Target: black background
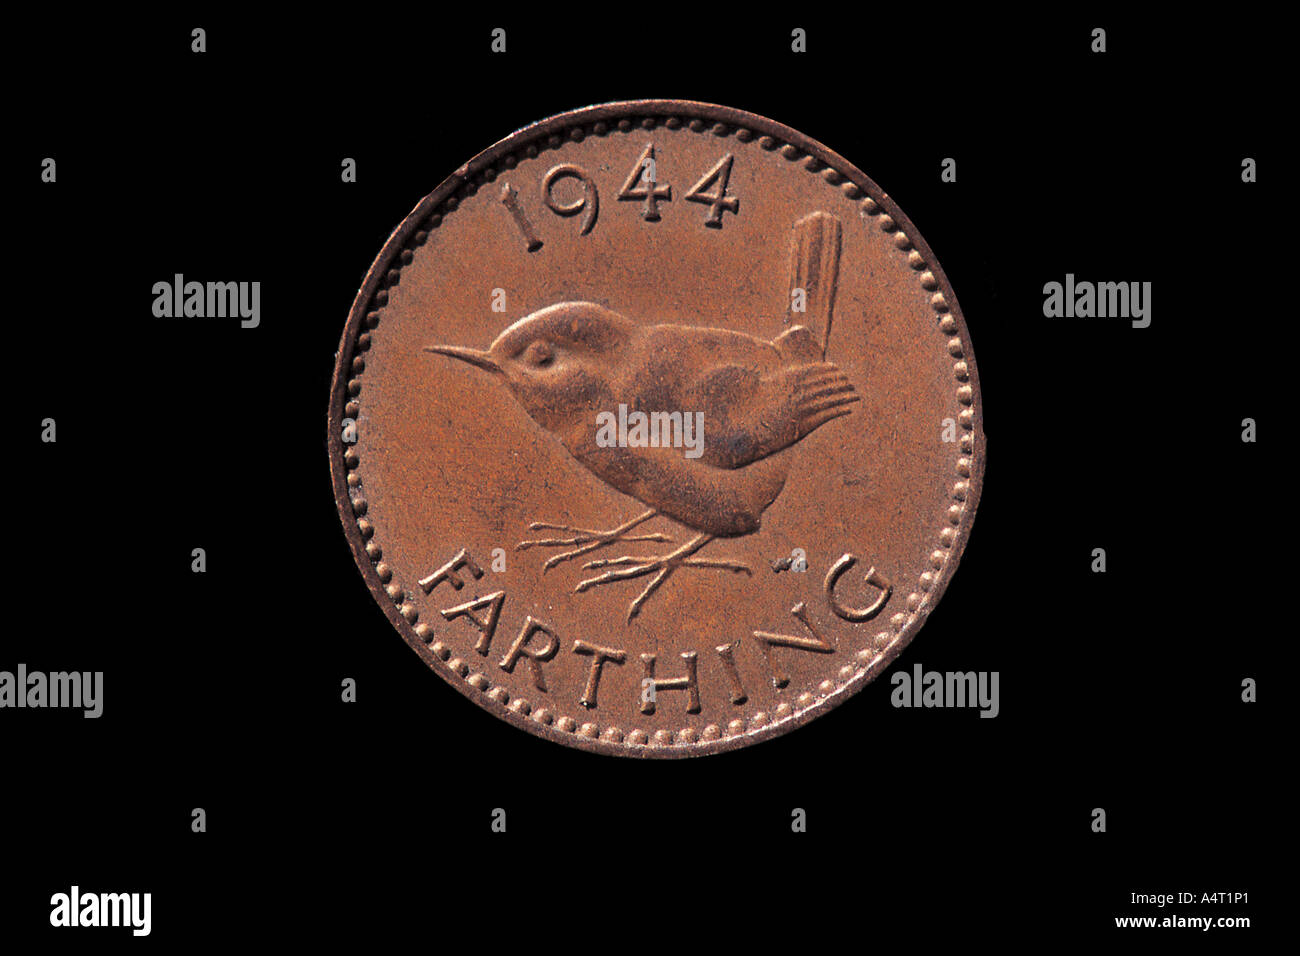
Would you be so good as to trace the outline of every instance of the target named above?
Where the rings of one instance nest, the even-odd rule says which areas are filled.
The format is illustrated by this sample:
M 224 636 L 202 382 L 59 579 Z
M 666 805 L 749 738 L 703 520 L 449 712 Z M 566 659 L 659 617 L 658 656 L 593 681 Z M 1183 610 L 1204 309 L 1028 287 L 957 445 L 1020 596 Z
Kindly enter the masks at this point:
M 645 946 L 726 945 L 793 934 L 818 947 L 892 928 L 989 940 L 1094 936 L 1143 944 L 1160 931 L 1115 930 L 1113 916 L 1167 913 L 1129 903 L 1130 892 L 1250 891 L 1250 905 L 1179 912 L 1251 916 L 1255 929 L 1229 932 L 1234 946 L 1260 936 L 1276 807 L 1278 662 L 1291 506 L 1282 492 L 1274 382 L 1290 371 L 1291 304 L 1281 289 L 1278 95 L 1266 30 L 1221 23 L 1152 24 L 1117 15 L 952 20 L 921 10 L 897 18 L 598 8 L 446 19 L 393 7 L 298 22 L 194 13 L 141 22 L 34 20 L 9 38 L 20 69 L 9 124 L 9 337 L 11 574 L 0 669 L 105 671 L 104 717 L 25 709 L 0 712 L 4 931 L 48 934 L 49 895 L 69 889 L 153 892 L 154 941 L 237 942 L 258 931 L 315 944 L 468 931 L 471 945 Z M 806 728 L 737 753 L 683 762 L 618 761 L 558 747 L 510 728 L 447 687 L 400 641 L 366 590 L 342 536 L 329 482 L 324 425 L 334 353 L 357 286 L 393 227 L 454 168 L 519 126 L 590 102 L 673 96 L 740 107 L 794 127 L 850 159 L 893 196 L 934 250 L 958 295 L 979 360 L 989 464 L 974 532 L 949 590 L 897 667 L 1001 672 L 1001 715 L 891 708 L 887 677 Z M 199 280 L 262 281 L 262 325 L 154 319 L 151 286 L 179 272 Z M 1070 272 L 1084 280 L 1153 282 L 1153 324 L 1043 318 L 1042 286 Z M 142 945 L 123 930 L 64 930 L 49 942 Z M 1240 702 L 1242 678 L 1261 681 L 1261 703 Z M 1092 27 L 1107 27 L 1109 52 L 1089 53 Z M 493 27 L 508 29 L 508 54 L 488 52 Z M 792 26 L 808 30 L 808 54 L 789 52 Z M 1260 183 L 1240 182 L 1244 156 L 1259 160 Z M 1242 418 L 1259 421 L 1260 443 L 1240 442 Z M 357 159 L 359 183 L 340 183 L 342 157 Z M 58 160 L 57 184 L 38 181 L 43 157 Z M 208 573 L 190 573 L 191 548 L 207 549 Z M 508 833 L 489 832 L 492 808 L 508 810 Z M 208 53 L 190 53 L 192 27 L 207 29 Z M 1108 573 L 1090 573 L 1092 548 L 1107 549 Z M 190 832 L 192 808 L 207 809 L 208 833 Z M 358 703 L 340 702 L 342 678 L 358 681 Z M 57 444 L 39 442 L 44 417 L 57 419 Z M 791 833 L 793 807 L 808 811 L 808 833 Z M 1108 832 L 1091 832 L 1092 808 L 1107 809 Z M 958 161 L 956 184 L 938 178 L 946 156 Z

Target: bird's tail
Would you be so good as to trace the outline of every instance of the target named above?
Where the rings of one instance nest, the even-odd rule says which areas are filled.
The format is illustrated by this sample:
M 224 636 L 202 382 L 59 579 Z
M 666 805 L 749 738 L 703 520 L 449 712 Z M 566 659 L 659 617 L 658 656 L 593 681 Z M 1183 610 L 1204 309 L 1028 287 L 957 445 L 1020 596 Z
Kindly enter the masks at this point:
M 795 389 L 796 413 L 800 438 L 833 419 L 849 414 L 852 410 L 849 406 L 861 400 L 847 376 L 834 364 L 822 362 L 799 367 L 796 371 L 797 380 Z

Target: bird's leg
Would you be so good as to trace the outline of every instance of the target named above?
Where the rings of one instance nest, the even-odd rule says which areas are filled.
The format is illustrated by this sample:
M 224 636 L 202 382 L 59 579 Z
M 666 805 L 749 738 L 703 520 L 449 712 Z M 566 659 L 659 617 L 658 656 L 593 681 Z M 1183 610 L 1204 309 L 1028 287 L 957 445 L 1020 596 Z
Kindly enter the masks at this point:
M 661 533 L 637 535 L 627 535 L 628 531 L 658 514 L 657 510 L 652 509 L 610 531 L 602 531 L 541 522 L 531 522 L 530 530 L 549 530 L 569 533 L 570 537 L 545 538 L 522 541 L 515 546 L 517 550 L 526 550 L 533 547 L 580 546 L 571 551 L 560 553 L 549 558 L 543 566 L 543 573 L 563 562 L 580 556 L 617 541 L 638 541 L 671 542 L 672 538 Z
M 619 565 L 631 565 L 624 569 L 607 571 L 600 575 L 580 582 L 575 590 L 580 593 L 600 584 L 639 577 L 655 573 L 654 578 L 631 604 L 628 615 L 629 621 L 636 616 L 646 601 L 678 567 L 698 567 L 727 570 L 739 573 L 753 574 L 747 566 L 732 561 L 696 558 L 690 557 L 713 539 L 713 535 L 701 534 L 677 549 L 661 557 L 638 557 L 626 556 L 609 559 L 598 559 L 584 564 L 585 569 L 603 568 Z

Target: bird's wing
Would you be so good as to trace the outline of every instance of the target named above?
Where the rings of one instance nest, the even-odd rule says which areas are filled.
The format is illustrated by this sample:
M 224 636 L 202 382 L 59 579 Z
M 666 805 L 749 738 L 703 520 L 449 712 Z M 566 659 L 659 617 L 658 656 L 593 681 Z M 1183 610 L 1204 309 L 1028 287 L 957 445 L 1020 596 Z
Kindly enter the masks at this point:
M 636 372 L 615 391 L 636 397 L 636 407 L 643 409 L 704 413 L 704 450 L 699 462 L 721 469 L 741 468 L 792 445 L 825 422 L 849 412 L 848 405 L 859 400 L 846 376 L 834 365 L 820 360 L 820 349 L 805 327 L 792 326 L 772 342 L 724 329 L 661 325 L 647 328 L 638 344 L 643 354 L 629 364 Z
M 830 420 L 849 414 L 851 410 L 848 406 L 860 400 L 847 376 L 834 363 L 818 362 L 784 370 L 793 382 L 796 405 L 795 411 L 798 428 L 798 438 L 802 438 Z
M 703 461 L 718 468 L 738 469 L 790 446 L 826 422 L 851 412 L 849 405 L 860 400 L 847 376 L 831 363 L 817 362 L 781 367 L 763 374 L 739 366 L 723 366 L 713 369 L 694 383 L 692 399 L 705 411 Z

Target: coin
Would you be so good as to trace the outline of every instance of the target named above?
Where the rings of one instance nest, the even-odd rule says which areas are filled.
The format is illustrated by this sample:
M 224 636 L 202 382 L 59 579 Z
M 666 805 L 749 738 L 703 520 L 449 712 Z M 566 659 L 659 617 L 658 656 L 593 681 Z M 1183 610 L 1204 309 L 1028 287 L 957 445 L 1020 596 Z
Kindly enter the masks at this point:
M 523 128 L 476 156 L 420 202 L 385 244 L 353 302 L 338 354 L 327 421 L 332 478 L 347 540 L 369 588 L 403 639 L 452 687 L 517 728 L 583 750 L 638 757 L 679 757 L 727 751 L 791 730 L 842 702 L 882 672 L 916 634 L 953 575 L 974 518 L 984 460 L 978 380 L 971 345 L 955 296 L 930 249 L 901 210 L 865 174 L 826 147 L 779 123 L 740 110 L 687 101 L 649 100 L 584 107 Z

